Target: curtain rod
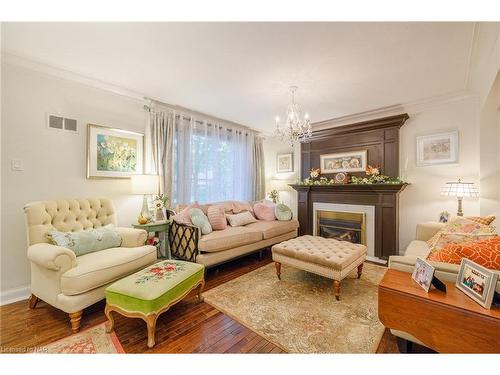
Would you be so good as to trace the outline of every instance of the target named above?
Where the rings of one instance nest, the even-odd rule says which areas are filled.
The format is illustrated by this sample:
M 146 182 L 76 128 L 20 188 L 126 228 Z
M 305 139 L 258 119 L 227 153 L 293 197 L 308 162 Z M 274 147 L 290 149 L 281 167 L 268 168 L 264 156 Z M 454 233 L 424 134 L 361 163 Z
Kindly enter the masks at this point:
M 193 118 L 193 116 L 188 116 L 184 114 L 176 114 L 175 117 L 178 118 L 182 117 L 185 120 L 191 121 L 192 120 L 196 123 L 200 124 L 204 124 L 206 122 L 204 121 L 198 120 Z M 243 133 L 248 136 L 248 129 L 242 128 L 244 129 L 233 129 Z M 149 112 L 152 112 L 153 108 L 147 105 L 143 105 L 144 109 Z M 212 123 L 208 121 L 206 121 L 207 126 L 217 126 L 217 124 Z M 234 130 L 230 128 L 225 128 L 228 131 L 232 132 Z M 220 130 L 221 129 L 225 127 L 220 125 L 218 125 Z M 176 110 L 171 110 L 174 111 Z

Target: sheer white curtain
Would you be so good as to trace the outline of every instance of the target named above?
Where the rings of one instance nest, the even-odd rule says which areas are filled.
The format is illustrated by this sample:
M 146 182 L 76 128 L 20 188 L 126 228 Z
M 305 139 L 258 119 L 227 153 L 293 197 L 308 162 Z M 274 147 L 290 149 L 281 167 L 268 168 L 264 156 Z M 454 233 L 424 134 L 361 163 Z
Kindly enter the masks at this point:
M 253 176 L 253 159 L 254 133 L 246 129 L 214 121 L 202 121 L 180 114 L 175 114 L 173 198 L 175 204 L 197 201 L 201 203 L 228 200 L 252 200 L 254 195 Z

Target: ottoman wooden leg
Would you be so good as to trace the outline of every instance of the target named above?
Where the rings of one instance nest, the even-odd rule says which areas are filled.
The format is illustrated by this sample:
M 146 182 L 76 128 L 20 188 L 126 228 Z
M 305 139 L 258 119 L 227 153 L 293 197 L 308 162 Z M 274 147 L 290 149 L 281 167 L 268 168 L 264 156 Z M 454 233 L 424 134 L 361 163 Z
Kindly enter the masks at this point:
M 105 314 L 108 319 L 108 324 L 106 324 L 106 332 L 109 333 L 113 331 L 114 329 L 114 319 L 112 315 L 112 311 L 110 307 L 107 305 L 106 304 L 105 310 Z
M 204 280 L 198 287 L 197 292 L 199 302 L 203 302 L 204 301 L 204 297 L 202 296 L 202 292 L 204 288 L 205 282 Z
M 155 344 L 155 331 L 156 325 L 157 315 L 153 314 L 152 315 L 148 315 L 146 318 L 147 330 L 148 338 L 148 342 L 147 344 L 149 348 L 152 348 Z
M 360 263 L 362 264 L 358 265 L 357 272 L 357 278 L 359 279 L 361 277 L 362 273 L 363 265 L 365 263 Z
M 336 300 L 340 300 L 341 282 L 337 280 L 333 280 L 333 290 Z
M 279 280 L 281 280 L 281 263 L 277 262 L 275 262 L 276 273 Z

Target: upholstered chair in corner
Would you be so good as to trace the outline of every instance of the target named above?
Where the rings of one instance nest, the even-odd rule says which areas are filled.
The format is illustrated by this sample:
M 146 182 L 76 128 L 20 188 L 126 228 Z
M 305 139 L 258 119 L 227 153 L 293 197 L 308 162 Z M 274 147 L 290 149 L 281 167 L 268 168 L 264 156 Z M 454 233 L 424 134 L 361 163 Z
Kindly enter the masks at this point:
M 26 205 L 24 209 L 26 218 L 28 251 L 28 258 L 31 263 L 31 295 L 28 307 L 35 308 L 39 299 L 69 314 L 72 329 L 75 333 L 79 330 L 83 309 L 104 298 L 104 290 L 110 283 L 156 262 L 156 247 L 145 245 L 147 233 L 143 230 L 115 227 L 122 239 L 121 246 L 98 251 L 78 256 L 70 249 L 50 244 L 47 235 L 49 231 L 55 230 L 65 232 L 72 232 L 92 229 L 117 222 L 115 211 L 111 200 L 103 198 L 91 198 L 87 199 L 70 199 L 34 202 Z

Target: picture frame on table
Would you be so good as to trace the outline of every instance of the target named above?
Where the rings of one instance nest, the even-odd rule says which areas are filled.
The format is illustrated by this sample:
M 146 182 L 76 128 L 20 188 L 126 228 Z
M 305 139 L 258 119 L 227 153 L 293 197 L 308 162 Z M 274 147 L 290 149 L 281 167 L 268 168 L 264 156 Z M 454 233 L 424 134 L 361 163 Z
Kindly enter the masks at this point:
M 490 309 L 494 297 L 496 285 L 498 278 L 498 274 L 466 258 L 462 258 L 459 272 L 456 283 L 456 287 L 466 295 L 486 309 Z
M 417 258 L 416 261 L 414 270 L 412 274 L 412 279 L 423 289 L 427 292 L 430 290 L 432 282 L 434 276 L 435 268 L 430 264 L 421 258 Z
M 277 173 L 283 173 L 292 172 L 294 171 L 293 158 L 293 153 L 283 153 L 277 155 L 277 165 L 276 167 Z
M 418 167 L 445 164 L 450 164 L 457 163 L 459 158 L 459 133 L 456 129 L 455 131 L 419 136 L 416 137 L 416 163 Z
M 87 179 L 106 178 L 129 178 L 134 174 L 142 174 L 144 167 L 144 134 L 120 129 L 93 124 L 88 124 L 87 129 Z
M 321 174 L 330 174 L 342 172 L 365 172 L 367 165 L 367 150 L 357 150 L 359 151 L 354 151 L 339 153 L 326 154 L 320 155 L 320 166 Z

